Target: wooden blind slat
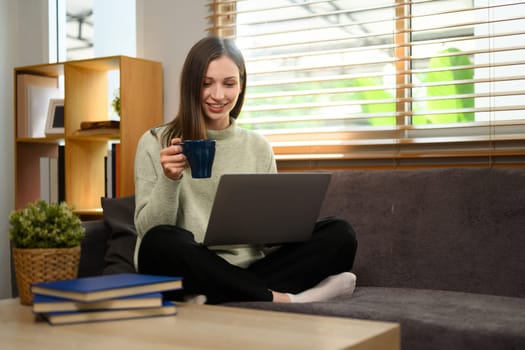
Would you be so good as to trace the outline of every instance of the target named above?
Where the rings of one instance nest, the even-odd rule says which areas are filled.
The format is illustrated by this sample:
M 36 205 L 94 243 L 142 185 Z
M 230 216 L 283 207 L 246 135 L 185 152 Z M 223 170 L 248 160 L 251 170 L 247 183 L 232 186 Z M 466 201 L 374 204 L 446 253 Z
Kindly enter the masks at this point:
M 525 165 L 525 84 L 525 44 L 525 1 L 500 3 L 491 2 L 474 6 L 467 2 L 452 0 L 397 0 L 376 2 L 372 5 L 365 2 L 312 0 L 293 3 L 288 1 L 266 3 L 252 0 L 224 1 L 216 0 L 210 3 L 211 31 L 236 38 L 245 56 L 248 70 L 248 88 L 244 108 L 237 123 L 260 131 L 271 141 L 278 160 L 287 163 L 305 160 L 352 160 L 391 159 L 397 164 L 403 159 L 489 159 L 493 157 L 522 157 Z M 462 122 L 454 116 L 462 116 Z

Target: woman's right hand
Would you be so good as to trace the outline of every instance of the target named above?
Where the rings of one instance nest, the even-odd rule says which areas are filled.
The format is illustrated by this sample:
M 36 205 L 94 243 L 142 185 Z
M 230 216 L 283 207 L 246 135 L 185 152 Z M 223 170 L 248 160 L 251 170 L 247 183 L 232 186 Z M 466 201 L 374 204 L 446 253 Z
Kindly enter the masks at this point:
M 182 152 L 182 145 L 178 145 L 182 140 L 179 138 L 175 138 L 171 140 L 171 145 L 162 149 L 160 153 L 160 160 L 165 176 L 173 180 L 177 180 L 181 178 L 183 170 L 188 166 L 186 156 Z

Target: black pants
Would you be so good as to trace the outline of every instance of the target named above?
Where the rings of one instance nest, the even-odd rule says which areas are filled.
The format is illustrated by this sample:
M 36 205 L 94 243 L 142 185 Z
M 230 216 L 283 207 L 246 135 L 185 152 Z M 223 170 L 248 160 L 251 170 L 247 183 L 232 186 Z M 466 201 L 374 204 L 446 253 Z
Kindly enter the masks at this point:
M 193 233 L 175 226 L 163 225 L 152 228 L 144 237 L 139 250 L 138 265 L 140 273 L 163 275 L 182 276 L 184 289 L 171 293 L 168 297 L 178 301 L 186 294 L 205 294 L 209 303 L 218 303 L 232 301 L 272 301 L 271 290 L 295 294 L 312 287 L 328 276 L 351 270 L 356 252 L 357 244 L 354 230 L 346 221 L 334 218 L 328 218 L 317 221 L 311 240 L 304 242 L 285 244 L 274 252 L 246 268 L 242 268 L 231 264 L 203 245 L 195 242 Z

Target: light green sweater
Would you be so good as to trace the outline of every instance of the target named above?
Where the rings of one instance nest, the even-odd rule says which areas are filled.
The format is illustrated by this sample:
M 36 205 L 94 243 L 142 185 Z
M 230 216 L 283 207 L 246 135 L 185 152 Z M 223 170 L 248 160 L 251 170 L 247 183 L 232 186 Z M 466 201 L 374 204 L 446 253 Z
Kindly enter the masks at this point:
M 153 135 L 148 131 L 142 136 L 138 143 L 135 162 L 135 193 L 136 199 L 135 224 L 138 234 L 138 238 L 135 250 L 135 266 L 137 266 L 137 256 L 141 240 L 148 230 L 158 225 L 167 224 L 176 225 L 193 233 L 197 242 L 203 241 L 215 194 L 220 176 L 225 173 L 261 173 L 276 172 L 275 159 L 270 145 L 266 139 L 258 133 L 239 128 L 233 119 L 230 127 L 224 130 L 207 130 L 208 139 L 216 139 L 216 152 L 212 170 L 212 177 L 205 179 L 192 179 L 190 169 L 185 169 L 183 176 L 180 180 L 171 180 L 164 175 L 160 162 L 160 153 L 162 146 L 158 138 Z M 261 250 L 256 247 L 232 248 L 222 249 L 216 252 L 230 262 L 239 266 L 244 266 L 264 256 Z M 158 136 L 162 135 L 164 127 L 156 129 Z

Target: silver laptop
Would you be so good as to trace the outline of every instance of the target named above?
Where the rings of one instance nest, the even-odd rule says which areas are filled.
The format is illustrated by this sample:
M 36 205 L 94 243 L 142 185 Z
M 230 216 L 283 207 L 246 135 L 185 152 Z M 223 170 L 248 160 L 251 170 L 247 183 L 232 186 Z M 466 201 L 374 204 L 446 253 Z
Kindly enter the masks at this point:
M 303 241 L 310 238 L 322 204 L 331 177 L 331 173 L 322 173 L 303 172 L 299 173 L 243 174 L 226 174 L 221 176 L 204 240 L 204 244 L 208 246 L 246 244 L 273 244 Z

